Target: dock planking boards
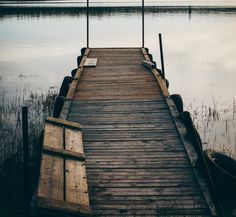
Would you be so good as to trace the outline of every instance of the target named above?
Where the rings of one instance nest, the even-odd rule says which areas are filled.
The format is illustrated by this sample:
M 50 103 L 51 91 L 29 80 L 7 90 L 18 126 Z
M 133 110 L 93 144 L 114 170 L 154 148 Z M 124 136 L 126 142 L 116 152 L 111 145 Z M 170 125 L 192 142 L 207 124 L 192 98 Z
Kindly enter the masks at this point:
M 83 61 L 78 70 L 79 78 L 75 81 L 77 82 L 69 96 L 73 95 L 68 106 L 63 109 L 61 117 L 70 121 L 81 123 L 83 127 L 83 141 L 86 158 L 86 168 L 91 211 L 94 216 L 209 216 L 216 215 L 209 193 L 203 179 L 200 178 L 194 167 L 196 156 L 190 144 L 184 138 L 185 129 L 178 118 L 178 113 L 170 97 L 164 82 L 155 69 L 148 69 L 142 65 L 142 60 L 150 60 L 144 48 L 92 48 L 87 50 L 85 58 L 97 58 L 97 64 L 95 68 L 83 68 Z

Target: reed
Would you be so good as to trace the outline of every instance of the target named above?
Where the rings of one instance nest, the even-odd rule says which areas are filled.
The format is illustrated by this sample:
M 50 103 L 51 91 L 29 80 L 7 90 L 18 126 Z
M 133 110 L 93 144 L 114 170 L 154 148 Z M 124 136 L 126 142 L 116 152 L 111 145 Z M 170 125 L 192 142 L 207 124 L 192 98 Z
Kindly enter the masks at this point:
M 191 114 L 195 125 L 200 134 L 202 141 L 204 149 L 211 148 L 221 151 L 232 157 L 236 160 L 236 126 L 235 113 L 236 111 L 235 100 L 219 103 L 212 96 L 212 103 L 211 105 L 203 103 L 197 103 L 195 100 L 186 106 L 185 109 L 189 111 Z
M 22 141 L 21 110 L 22 105 L 27 105 L 29 113 L 28 115 L 29 131 L 29 153 L 31 158 L 32 157 L 39 152 L 39 140 L 40 134 L 43 128 L 43 124 L 45 117 L 52 114 L 53 102 L 57 92 L 49 90 L 46 94 L 30 93 L 27 97 L 23 96 L 23 97 L 20 96 L 8 98 L 6 92 L 2 90 L 0 97 L 1 102 L 0 107 L 0 165 L 1 166 L 8 160 L 10 159 L 15 162 L 21 162 L 23 153 Z

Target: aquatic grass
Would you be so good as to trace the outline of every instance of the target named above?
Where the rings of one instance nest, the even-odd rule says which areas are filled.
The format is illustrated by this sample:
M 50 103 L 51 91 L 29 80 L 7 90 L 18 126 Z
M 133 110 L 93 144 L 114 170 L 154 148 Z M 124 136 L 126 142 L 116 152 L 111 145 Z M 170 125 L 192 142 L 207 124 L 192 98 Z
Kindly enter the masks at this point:
M 28 106 L 29 152 L 29 195 L 31 197 L 35 189 L 36 184 L 38 181 L 38 175 L 40 163 L 41 143 L 40 135 L 43 129 L 44 119 L 48 116 L 52 114 L 53 108 L 53 104 L 57 91 L 51 89 L 43 94 L 34 93 L 32 92 L 27 95 L 10 97 L 6 91 L 0 89 L 0 98 L 1 102 L 0 107 L 0 182 L 0 216 L 6 216 L 10 217 L 21 216 L 25 216 L 24 209 L 24 204 L 25 194 L 23 186 L 24 186 L 24 177 L 23 156 L 22 133 L 21 106 Z
M 194 123 L 196 127 L 200 134 L 202 141 L 204 149 L 211 148 L 221 151 L 232 157 L 236 159 L 236 118 L 235 120 L 236 106 L 235 99 L 225 102 L 221 104 L 212 97 L 212 105 L 206 104 L 203 101 L 201 104 L 194 101 L 187 105 L 185 109 L 190 112 Z
M 49 90 L 46 94 L 31 93 L 26 97 L 20 97 L 20 96 L 8 98 L 5 91 L 1 91 L 0 98 L 1 101 L 0 108 L 0 166 L 8 159 L 14 158 L 14 161 L 21 161 L 23 155 L 22 151 L 23 149 L 22 144 L 22 140 L 21 111 L 21 107 L 24 105 L 28 106 L 29 141 L 29 153 L 31 157 L 38 152 L 39 144 L 38 146 L 40 134 L 43 128 L 44 119 L 48 116 L 52 114 L 53 104 L 56 95 L 56 91 Z

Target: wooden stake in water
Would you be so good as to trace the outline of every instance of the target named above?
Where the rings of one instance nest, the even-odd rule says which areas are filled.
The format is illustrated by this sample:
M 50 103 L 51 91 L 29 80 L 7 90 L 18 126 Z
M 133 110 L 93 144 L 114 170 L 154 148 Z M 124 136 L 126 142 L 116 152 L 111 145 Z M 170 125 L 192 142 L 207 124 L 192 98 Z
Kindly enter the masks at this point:
M 24 216 L 29 216 L 29 210 L 30 212 L 29 205 L 29 153 L 28 136 L 28 108 L 29 107 L 25 106 L 23 107 L 22 108 L 22 125 L 23 143 L 23 149 L 24 167 L 24 186 L 25 194 L 24 192 L 25 202 L 25 211 L 26 215 Z
M 163 50 L 162 41 L 162 36 L 160 32 L 159 35 L 159 41 L 160 51 L 161 63 L 162 77 L 164 79 L 165 79 L 165 75 L 164 62 Z

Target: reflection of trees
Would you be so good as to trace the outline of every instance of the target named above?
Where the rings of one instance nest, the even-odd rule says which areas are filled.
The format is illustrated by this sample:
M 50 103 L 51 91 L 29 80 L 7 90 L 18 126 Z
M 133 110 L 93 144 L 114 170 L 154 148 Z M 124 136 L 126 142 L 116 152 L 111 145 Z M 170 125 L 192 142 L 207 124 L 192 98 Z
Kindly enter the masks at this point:
M 15 16 L 20 16 L 18 17 L 25 16 L 33 17 L 48 16 L 59 16 L 63 15 L 70 16 L 84 16 L 86 13 L 86 7 L 62 7 L 58 6 L 56 7 L 42 6 L 44 7 L 36 6 L 0 6 L 0 18 Z M 145 13 L 149 14 L 160 13 L 189 13 L 191 9 L 191 14 L 195 13 L 198 14 L 222 13 L 236 13 L 236 8 L 214 7 L 199 7 L 177 6 L 145 6 Z M 90 7 L 90 15 L 92 16 L 115 15 L 120 13 L 132 15 L 133 14 L 137 14 L 141 13 L 141 7 L 137 6 L 126 6 L 122 7 Z

